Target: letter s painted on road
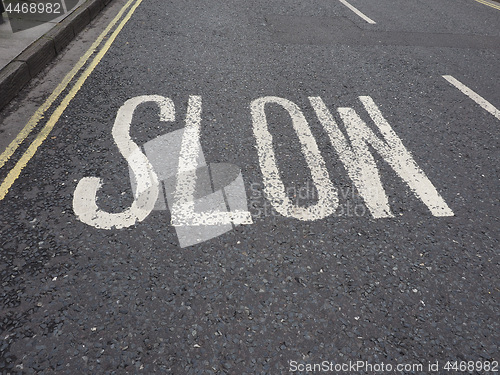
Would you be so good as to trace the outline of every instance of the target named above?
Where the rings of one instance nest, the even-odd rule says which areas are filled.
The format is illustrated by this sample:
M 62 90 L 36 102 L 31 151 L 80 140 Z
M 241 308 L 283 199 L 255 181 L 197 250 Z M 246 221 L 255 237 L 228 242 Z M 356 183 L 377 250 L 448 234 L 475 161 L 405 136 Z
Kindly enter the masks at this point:
M 147 157 L 142 152 L 140 148 L 130 137 L 130 127 L 135 109 L 142 103 L 153 102 L 160 107 L 160 121 L 175 121 L 175 108 L 171 99 L 155 95 L 148 95 L 135 97 L 126 101 L 117 113 L 112 132 L 115 141 L 121 154 L 127 161 L 135 177 L 137 184 L 132 205 L 121 213 L 109 213 L 102 210 L 96 205 L 96 198 L 97 192 L 101 186 L 101 179 L 97 177 L 85 177 L 80 180 L 75 190 L 73 200 L 73 209 L 78 218 L 83 222 L 96 228 L 105 229 L 119 229 L 131 226 L 138 222 L 142 221 L 150 214 L 154 207 L 159 194 L 159 184 L 157 176 Z

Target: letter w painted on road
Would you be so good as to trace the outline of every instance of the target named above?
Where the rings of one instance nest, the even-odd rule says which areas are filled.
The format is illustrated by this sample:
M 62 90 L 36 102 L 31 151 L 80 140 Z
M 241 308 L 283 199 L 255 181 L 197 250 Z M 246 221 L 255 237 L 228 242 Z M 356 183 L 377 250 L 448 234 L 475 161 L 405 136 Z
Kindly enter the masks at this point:
M 323 101 L 320 97 L 310 97 L 309 99 L 319 119 L 322 124 L 347 171 L 374 218 L 392 217 L 393 215 L 390 209 L 387 196 L 382 186 L 379 173 L 374 158 L 369 149 L 368 144 L 389 164 L 399 177 L 403 179 L 418 198 L 424 202 L 434 216 L 453 216 L 453 213 L 426 175 L 418 166 L 410 153 L 406 148 L 383 116 L 370 96 L 360 96 L 359 98 L 373 121 L 385 139 L 380 139 L 364 122 L 352 108 L 339 108 L 338 111 L 343 121 L 352 145 L 351 147 L 336 123 Z

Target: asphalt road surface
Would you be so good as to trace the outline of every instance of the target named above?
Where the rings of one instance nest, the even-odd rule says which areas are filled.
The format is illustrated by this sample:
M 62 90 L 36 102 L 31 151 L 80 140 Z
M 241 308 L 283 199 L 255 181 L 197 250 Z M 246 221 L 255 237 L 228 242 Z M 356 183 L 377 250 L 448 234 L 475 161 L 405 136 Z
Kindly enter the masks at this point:
M 1 113 L 0 262 L 0 368 L 2 373 L 49 374 L 202 374 L 387 373 L 412 374 L 499 373 L 499 252 L 500 4 L 471 0 L 412 1 L 378 0 L 265 0 L 203 1 L 117 0 L 47 69 Z

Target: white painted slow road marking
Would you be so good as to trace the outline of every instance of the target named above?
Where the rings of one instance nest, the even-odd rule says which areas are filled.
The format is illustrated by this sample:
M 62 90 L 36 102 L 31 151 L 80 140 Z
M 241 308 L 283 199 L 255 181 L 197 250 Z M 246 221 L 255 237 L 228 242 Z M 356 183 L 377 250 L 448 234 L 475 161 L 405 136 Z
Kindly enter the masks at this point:
M 484 109 L 500 120 L 500 111 L 489 102 L 485 99 L 469 88 L 456 79 L 452 76 L 448 75 L 443 75 L 443 77 L 450 83 L 457 88 L 463 93 L 472 99 Z
M 351 10 L 368 23 L 372 24 L 376 24 L 376 22 L 372 20 L 372 19 L 368 17 L 360 11 L 345 0 L 338 0 Z
M 319 220 L 334 214 L 339 205 L 338 193 L 329 175 L 328 169 L 305 117 L 299 106 L 287 99 L 271 96 L 254 99 L 250 105 L 254 134 L 267 197 L 279 214 L 304 221 Z M 352 180 L 374 218 L 393 217 L 372 151 L 380 155 L 413 192 L 429 209 L 434 216 L 454 216 L 453 211 L 448 206 L 381 113 L 370 96 L 359 96 L 360 101 L 383 137 L 378 137 L 352 108 L 337 108 L 348 137 L 341 130 L 321 97 L 309 97 L 309 101 Z M 216 189 L 215 180 L 219 181 L 216 192 L 211 190 L 206 199 L 195 198 L 198 176 L 197 172 L 206 167 L 200 141 L 200 133 L 202 117 L 202 100 L 200 96 L 189 96 L 185 127 L 180 137 L 171 134 L 172 139 L 178 139 L 178 145 L 164 154 L 175 155 L 174 149 L 178 149 L 178 161 L 175 182 L 168 179 L 173 176 L 175 161 L 166 163 L 167 171 L 162 180 L 169 182 L 164 191 L 167 196 L 171 213 L 171 224 L 178 230 L 181 247 L 199 243 L 231 230 L 231 225 L 253 224 L 252 215 L 247 209 L 244 185 L 240 170 L 236 165 L 237 173 L 230 173 L 231 168 L 208 167 L 202 179 L 213 183 L 212 189 Z M 99 177 L 85 177 L 80 180 L 74 192 L 73 209 L 76 215 L 82 222 L 100 229 L 126 228 L 144 220 L 155 208 L 159 194 L 160 182 L 156 171 L 148 158 L 129 135 L 134 112 L 139 105 L 148 102 L 156 103 L 160 110 L 160 121 L 175 121 L 175 107 L 171 99 L 156 95 L 137 97 L 127 100 L 118 111 L 112 131 L 113 138 L 121 154 L 129 165 L 134 196 L 134 200 L 129 208 L 117 213 L 107 212 L 99 208 L 97 194 L 102 182 Z M 279 171 L 265 109 L 267 104 L 280 106 L 288 112 L 317 192 L 317 203 L 307 206 L 293 205 L 287 193 Z M 222 183 L 225 178 L 236 181 L 224 190 Z M 163 173 L 161 166 L 157 171 Z

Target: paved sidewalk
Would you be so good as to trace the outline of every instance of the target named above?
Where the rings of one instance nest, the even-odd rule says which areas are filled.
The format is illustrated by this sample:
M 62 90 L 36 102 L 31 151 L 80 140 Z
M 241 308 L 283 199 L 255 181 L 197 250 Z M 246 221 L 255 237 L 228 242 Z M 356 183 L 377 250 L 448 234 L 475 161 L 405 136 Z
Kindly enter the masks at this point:
M 79 0 L 77 5 L 71 10 L 57 18 L 34 27 L 21 31 L 13 32 L 6 12 L 2 14 L 0 25 L 0 110 L 6 106 L 32 78 L 36 76 L 54 57 L 61 52 L 78 33 L 90 23 L 111 0 Z
M 1 14 L 3 21 L 0 25 L 0 68 L 1 70 L 32 44 L 72 13 L 71 11 L 53 20 L 42 24 L 38 26 L 30 28 L 26 30 L 15 32 L 12 31 L 11 25 L 6 13 Z M 86 0 L 80 0 L 78 6 L 85 1 Z

